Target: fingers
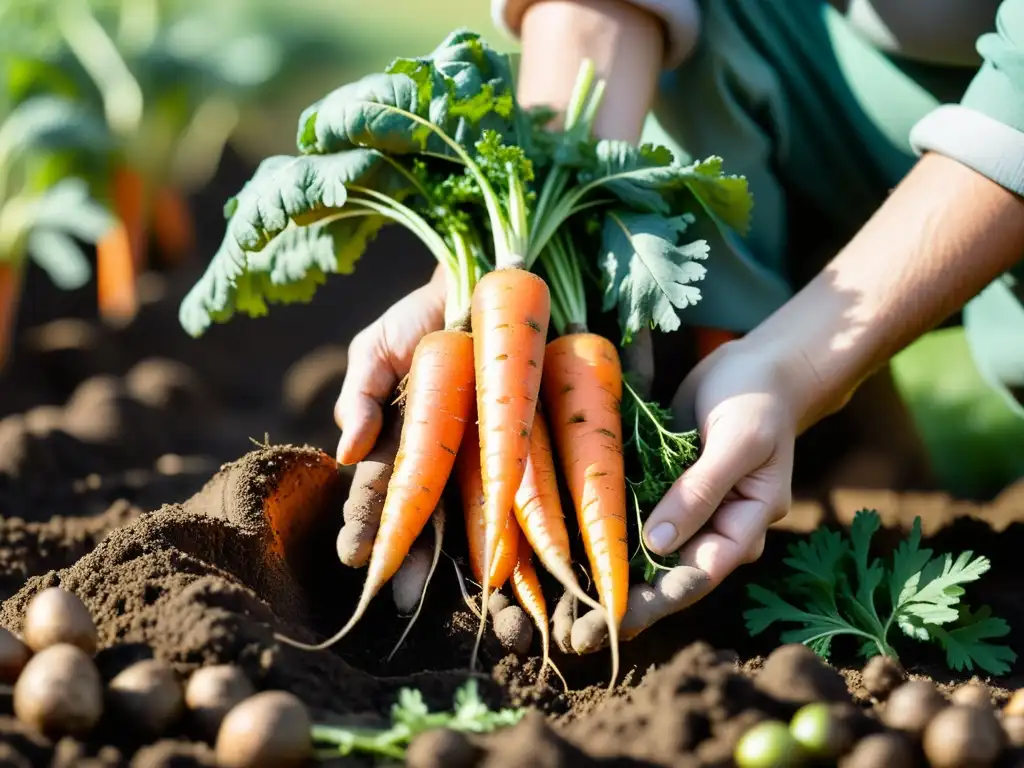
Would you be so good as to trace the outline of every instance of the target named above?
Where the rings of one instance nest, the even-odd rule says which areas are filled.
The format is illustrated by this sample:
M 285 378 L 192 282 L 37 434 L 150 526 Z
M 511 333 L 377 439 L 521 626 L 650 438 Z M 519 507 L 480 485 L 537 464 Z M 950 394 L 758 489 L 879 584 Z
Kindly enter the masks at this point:
M 399 442 L 401 427 L 401 420 L 394 407 L 386 410 L 383 439 L 377 441 L 372 451 L 357 465 L 343 510 L 344 523 L 337 537 L 336 546 L 339 559 L 345 565 L 356 568 L 365 566 L 370 556 L 374 539 L 377 532 Z
M 735 486 L 749 474 L 765 464 L 771 457 L 774 442 L 769 435 L 760 434 L 756 425 L 743 422 L 714 424 L 706 431 L 703 454 L 673 485 L 652 512 L 645 525 L 643 533 L 648 548 L 659 555 L 670 555 L 701 529 Z
M 425 589 L 433 555 L 433 544 L 425 531 L 416 541 L 400 567 L 391 580 L 393 602 L 400 616 L 407 616 L 413 614 Z
M 739 566 L 755 561 L 763 552 L 767 528 L 786 514 L 789 504 L 789 493 L 781 493 L 770 501 L 742 499 L 727 502 L 718 510 L 707 529 L 701 532 L 685 545 L 679 553 L 681 562 L 698 569 L 708 575 L 711 587 L 715 587 Z
M 708 575 L 699 569 L 691 566 L 680 566 L 669 570 L 661 571 L 653 584 L 644 583 L 633 585 L 630 590 L 626 613 L 620 627 L 620 640 L 629 641 L 663 618 L 689 607 L 710 592 L 713 586 Z M 607 621 L 602 611 L 592 610 L 572 624 L 572 651 L 579 654 L 591 653 L 608 646 Z
M 382 422 L 382 404 L 393 397 L 398 382 L 408 373 L 416 346 L 421 338 L 428 333 L 443 328 L 444 312 L 444 298 L 443 283 L 433 280 L 395 303 L 376 321 L 355 336 L 350 344 L 348 354 L 349 367 L 334 411 L 336 423 L 342 431 L 336 458 L 342 464 L 355 464 L 370 451 L 380 431 Z
M 573 627 L 577 619 L 577 601 L 570 591 L 565 591 L 558 602 L 552 616 L 552 638 L 558 648 L 564 653 L 572 653 L 573 645 L 571 639 Z M 601 612 L 594 611 L 597 615 L 604 616 Z

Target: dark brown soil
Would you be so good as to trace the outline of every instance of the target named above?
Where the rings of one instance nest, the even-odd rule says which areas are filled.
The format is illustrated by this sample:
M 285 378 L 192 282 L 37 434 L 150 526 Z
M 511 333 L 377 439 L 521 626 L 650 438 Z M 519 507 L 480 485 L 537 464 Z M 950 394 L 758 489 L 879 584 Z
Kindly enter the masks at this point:
M 347 363 L 346 344 L 354 332 L 430 273 L 430 262 L 405 237 L 386 233 L 361 263 L 356 277 L 332 280 L 309 307 L 276 308 L 263 320 L 238 319 L 198 340 L 188 339 L 177 324 L 177 305 L 199 266 L 168 276 L 146 275 L 143 310 L 131 324 L 116 329 L 88 319 L 94 309 L 89 291 L 60 295 L 31 275 L 13 362 L 0 376 L 0 622 L 17 632 L 27 600 L 44 587 L 59 585 L 81 596 L 97 621 L 101 647 L 96 659 L 106 680 L 138 658 L 156 656 L 186 675 L 203 665 L 228 662 L 240 664 L 258 688 L 287 689 L 302 698 L 319 721 L 380 722 L 403 686 L 417 686 L 432 707 L 448 708 L 465 671 L 477 623 L 461 603 L 450 563 L 443 558 L 416 628 L 390 664 L 384 660 L 405 625 L 382 594 L 355 631 L 332 651 L 305 652 L 274 639 L 276 633 L 311 642 L 332 633 L 350 615 L 364 574 L 339 565 L 333 548 L 350 474 L 332 461 L 337 435 L 330 412 Z M 527 705 L 538 710 L 513 729 L 474 741 L 477 763 L 488 766 L 726 766 L 742 731 L 760 719 L 791 716 L 801 696 L 870 704 L 852 648 L 836 646 L 836 673 L 815 663 L 760 673 L 778 635 L 748 638 L 741 616 L 747 582 L 771 583 L 789 541 L 821 524 L 847 525 L 858 508 L 877 508 L 886 527 L 880 543 L 891 545 L 919 514 L 930 546 L 939 551 L 976 550 L 992 559 L 983 599 L 1014 628 L 1009 642 L 1019 649 L 1024 623 L 1024 592 L 1018 560 L 1024 548 L 1024 483 L 986 504 L 957 501 L 929 491 L 910 439 L 878 440 L 895 415 L 882 380 L 839 416 L 802 439 L 798 501 L 789 517 L 770 534 L 764 558 L 740 571 L 710 597 L 622 647 L 625 681 L 613 697 L 606 695 L 608 656 L 554 657 L 571 685 L 567 692 L 550 676 L 538 681 L 540 658 L 507 656 L 493 639 L 484 644 L 482 694 L 493 705 Z M 211 766 L 213 754 L 182 725 L 156 744 L 140 747 L 105 723 L 90 743 L 48 741 L 12 719 L 9 691 L 0 700 L 0 765 Z M 972 677 L 950 674 L 935 648 L 898 648 L 911 676 L 931 678 L 949 691 Z M 222 181 L 194 202 L 204 243 L 220 239 L 215 213 L 239 174 L 228 158 Z M 1019 672 L 1004 680 L 986 680 L 997 702 L 1024 682 Z M 878 727 L 867 715 L 856 715 L 864 734 Z M 871 422 L 871 402 L 885 404 Z

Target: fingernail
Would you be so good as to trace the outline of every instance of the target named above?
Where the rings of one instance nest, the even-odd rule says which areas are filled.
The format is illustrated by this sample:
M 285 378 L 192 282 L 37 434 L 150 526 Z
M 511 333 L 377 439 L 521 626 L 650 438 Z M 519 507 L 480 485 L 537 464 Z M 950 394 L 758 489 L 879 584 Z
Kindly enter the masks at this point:
M 649 547 L 661 553 L 665 553 L 671 546 L 678 536 L 677 528 L 671 522 L 661 522 L 654 526 L 654 528 L 645 536 Z

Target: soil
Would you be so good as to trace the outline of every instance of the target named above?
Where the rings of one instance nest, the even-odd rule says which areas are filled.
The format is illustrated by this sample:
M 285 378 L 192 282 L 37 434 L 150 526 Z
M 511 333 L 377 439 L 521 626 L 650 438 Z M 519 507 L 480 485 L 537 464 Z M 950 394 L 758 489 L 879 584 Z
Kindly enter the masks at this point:
M 351 612 L 364 575 L 339 564 L 333 546 L 351 473 L 332 460 L 337 435 L 330 412 L 347 364 L 346 346 L 353 333 L 431 273 L 430 261 L 405 236 L 385 231 L 352 278 L 330 280 L 310 306 L 274 308 L 266 319 L 239 318 L 194 341 L 177 324 L 177 306 L 202 264 L 144 277 L 142 310 L 130 324 L 115 329 L 91 318 L 95 308 L 88 290 L 61 295 L 32 273 L 11 364 L 0 376 L 0 622 L 18 632 L 28 599 L 54 584 L 76 593 L 91 610 L 99 631 L 98 665 L 105 680 L 139 658 L 157 657 L 185 675 L 209 663 L 239 663 L 257 687 L 289 690 L 301 698 L 319 722 L 382 723 L 401 687 L 417 687 L 432 708 L 447 709 L 463 681 L 476 624 L 459 597 L 454 574 L 443 559 L 419 620 L 403 648 L 389 663 L 384 659 L 405 627 L 387 598 L 377 599 L 358 628 L 332 651 L 308 652 L 279 641 L 275 633 L 311 643 L 332 633 Z M 993 570 L 984 577 L 984 601 L 1014 629 L 1008 642 L 1018 649 L 1024 626 L 1024 580 L 1015 559 L 1024 548 L 1024 483 L 988 501 L 963 502 L 929 489 L 910 439 L 874 439 L 896 418 L 881 379 L 843 415 L 817 428 L 801 441 L 796 499 L 792 513 L 770 533 L 762 560 L 741 569 L 711 596 L 623 646 L 625 679 L 613 696 L 606 695 L 608 656 L 554 657 L 571 686 L 567 692 L 551 677 L 539 678 L 540 658 L 507 656 L 493 638 L 484 643 L 481 693 L 493 706 L 530 706 L 532 712 L 515 728 L 473 740 L 470 763 L 488 766 L 726 766 L 742 731 L 762 718 L 787 718 L 807 699 L 846 702 L 861 734 L 878 729 L 852 647 L 836 647 L 833 667 L 776 653 L 778 634 L 748 637 L 739 611 L 747 582 L 771 582 L 791 541 L 821 524 L 846 526 L 859 508 L 878 509 L 885 527 L 880 543 L 891 547 L 919 514 L 928 546 L 938 551 L 974 550 L 991 558 Z M 50 741 L 13 720 L 9 691 L 0 698 L 0 762 L 4 765 L 213 766 L 213 753 L 183 723 L 154 745 L 134 745 L 114 723 L 104 723 L 89 741 Z M 193 201 L 203 243 L 219 241 L 219 204 L 249 172 L 229 152 L 216 182 Z M 911 676 L 931 679 L 949 692 L 973 677 L 949 672 L 936 648 L 913 646 L 900 655 Z M 984 679 L 997 703 L 1024 683 L 1019 672 L 1004 679 Z M 884 402 L 871 422 L 871 402 Z

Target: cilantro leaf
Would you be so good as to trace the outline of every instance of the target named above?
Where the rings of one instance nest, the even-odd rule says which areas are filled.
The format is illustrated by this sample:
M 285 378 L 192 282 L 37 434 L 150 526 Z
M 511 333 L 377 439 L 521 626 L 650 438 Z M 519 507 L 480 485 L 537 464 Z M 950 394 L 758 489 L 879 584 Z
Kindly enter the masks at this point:
M 948 666 L 952 669 L 973 671 L 975 665 L 992 675 L 1007 675 L 1010 670 L 1009 664 L 1017 659 L 1017 655 L 1011 648 L 986 642 L 987 640 L 1004 637 L 1010 633 L 1010 626 L 1002 619 L 992 617 L 990 608 L 984 606 L 973 614 L 968 607 L 963 606 L 958 622 L 950 628 L 934 626 L 928 630 L 944 647 Z
M 602 232 L 602 251 L 601 264 L 604 274 L 604 296 L 603 309 L 607 311 L 617 306 L 621 329 L 626 340 L 643 328 L 651 326 L 669 332 L 680 328 L 680 321 L 675 310 L 695 304 L 700 298 L 700 290 L 691 284 L 704 278 L 707 269 L 696 260 L 707 258 L 708 244 L 702 240 L 678 245 L 679 238 L 691 221 L 689 217 L 666 218 L 653 214 L 639 214 L 626 211 L 611 211 L 606 215 Z
M 781 635 L 784 642 L 803 641 L 823 655 L 828 653 L 832 637 L 848 633 L 861 637 L 860 654 L 869 656 L 876 652 L 896 657 L 886 637 L 893 623 L 898 624 L 906 635 L 919 640 L 938 642 L 946 651 L 947 663 L 953 670 L 974 669 L 974 664 L 993 674 L 1006 674 L 1016 656 L 1012 650 L 986 641 L 1009 634 L 1009 626 L 984 607 L 974 614 L 960 602 L 966 584 L 978 580 L 990 567 L 989 561 L 968 551 L 954 557 L 948 554 L 933 558 L 931 549 L 921 549 L 921 518 L 917 518 L 908 537 L 896 548 L 889 571 L 881 560 L 869 557 L 870 542 L 881 523 L 876 511 L 858 511 L 850 528 L 849 542 L 843 540 L 841 534 L 818 529 L 807 540 L 794 544 L 785 563 L 796 572 L 782 581 L 778 595 L 754 584 L 747 589 L 758 606 L 745 612 L 748 629 L 755 635 L 776 622 L 802 625 Z M 888 583 L 889 613 L 880 613 L 876 604 L 877 590 L 884 583 Z M 802 600 L 802 608 L 787 601 L 783 593 Z

